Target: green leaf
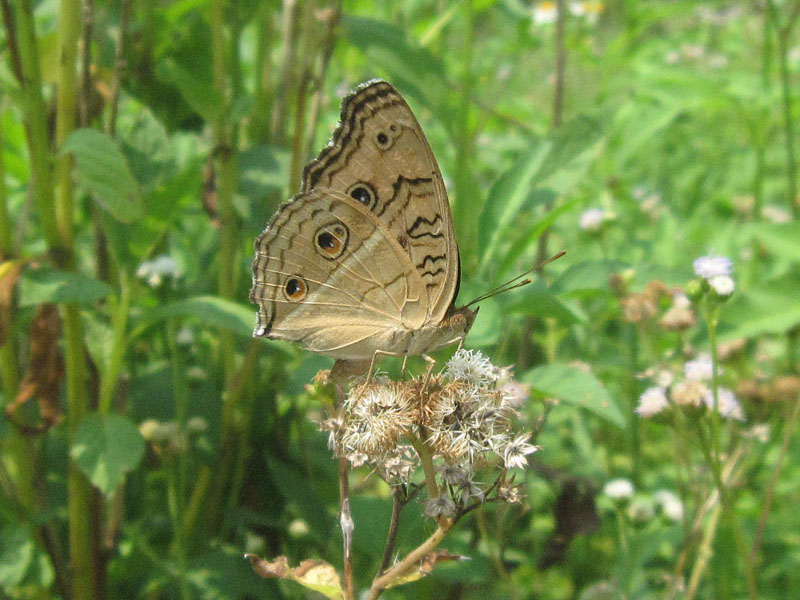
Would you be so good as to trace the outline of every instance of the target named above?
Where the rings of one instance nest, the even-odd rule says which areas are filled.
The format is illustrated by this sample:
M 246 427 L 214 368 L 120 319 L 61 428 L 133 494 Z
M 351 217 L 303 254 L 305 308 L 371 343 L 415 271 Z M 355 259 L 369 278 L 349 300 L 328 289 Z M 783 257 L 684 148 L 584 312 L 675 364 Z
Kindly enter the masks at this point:
M 99 280 L 75 273 L 48 269 L 37 269 L 24 272 L 20 277 L 20 306 L 32 306 L 47 303 L 67 303 L 90 304 L 111 294 L 113 290 L 109 285 Z
M 593 293 L 598 290 L 609 291 L 609 279 L 612 274 L 618 274 L 630 266 L 620 261 L 610 260 L 592 260 L 584 261 L 573 264 L 556 279 L 552 285 L 553 291 L 559 294 L 568 293 L 572 294 L 589 292 Z
M 512 224 L 516 225 L 514 217 L 519 213 L 532 190 L 534 178 L 541 168 L 551 147 L 551 142 L 544 140 L 539 140 L 531 145 L 525 154 L 507 171 L 498 178 L 492 186 L 480 216 L 479 239 L 479 247 L 484 249 L 481 272 L 485 271 L 492 262 L 498 245 L 504 238 L 504 232 Z
M 504 313 L 521 313 L 533 316 L 554 318 L 562 324 L 572 324 L 585 321 L 584 316 L 572 310 L 557 297 L 547 286 L 543 280 L 539 279 L 523 288 L 516 294 L 515 300 L 506 307 Z
M 782 334 L 800 323 L 800 303 L 798 299 L 800 295 L 800 274 L 790 273 L 780 277 L 763 283 L 757 287 L 737 294 L 723 307 L 720 328 L 720 339 L 747 338 L 762 334 Z
M 742 233 L 746 239 L 751 238 L 757 240 L 759 244 L 778 257 L 792 261 L 800 261 L 800 222 L 791 223 L 756 223 L 746 226 Z
M 345 35 L 350 42 L 364 53 L 373 67 L 377 66 L 389 73 L 391 82 L 406 95 L 423 104 L 436 114 L 437 120 L 451 126 L 454 116 L 451 103 L 452 88 L 448 85 L 446 73 L 440 60 L 427 50 L 408 38 L 405 30 L 391 24 L 363 17 L 344 16 L 341 21 Z
M 96 200 L 99 204 L 119 221 L 128 223 L 140 218 L 143 214 L 143 206 L 139 186 L 132 174 L 127 160 L 115 141 L 105 133 L 92 129 L 79 129 L 71 134 L 64 142 L 60 150 L 61 154 L 72 153 L 75 157 L 75 175 L 79 185 Z
M 170 58 L 159 63 L 157 69 L 157 75 L 161 78 L 177 87 L 188 104 L 202 117 L 207 121 L 213 122 L 219 117 L 224 106 L 223 99 L 217 90 L 212 86 L 210 81 L 202 81 Z
M 103 230 L 107 237 L 112 255 L 117 263 L 126 267 L 133 273 L 141 262 L 150 256 L 167 231 L 174 222 L 186 214 L 185 206 L 197 203 L 197 193 L 202 181 L 202 168 L 199 159 L 190 162 L 167 181 L 148 192 L 144 197 L 146 209 L 144 217 L 133 224 L 122 224 L 107 216 L 100 215 Z
M 600 149 L 601 130 L 595 121 L 586 117 L 579 117 L 565 125 L 548 138 L 534 141 L 524 155 L 492 185 L 480 217 L 479 246 L 485 250 L 481 260 L 480 272 L 485 273 L 496 264 L 495 256 L 509 239 L 519 238 L 520 214 L 529 208 L 542 189 L 548 190 L 558 198 L 581 180 Z M 535 239 L 544 228 L 540 219 L 538 226 L 532 226 L 529 234 L 522 236 L 525 241 Z M 513 251 L 515 258 L 525 248 L 515 244 Z
M 200 319 L 205 325 L 218 327 L 230 330 L 242 336 L 250 337 L 255 323 L 255 309 L 245 305 L 213 296 L 198 296 L 175 302 L 158 307 L 150 312 L 145 318 L 147 323 L 172 317 L 188 316 Z
M 522 377 L 522 381 L 529 384 L 534 392 L 545 397 L 552 397 L 564 402 L 585 408 L 619 427 L 625 427 L 625 419 L 606 389 L 593 374 L 565 364 L 549 364 L 529 370 Z
M 33 561 L 35 548 L 34 541 L 26 529 L 18 525 L 10 525 L 0 530 L 0 589 L 5 590 L 9 593 L 22 582 Z
M 138 465 L 144 453 L 145 447 L 144 440 L 133 422 L 127 418 L 116 414 L 102 415 L 93 412 L 81 422 L 70 450 L 70 456 L 96 487 L 108 497 L 124 481 L 126 474 Z

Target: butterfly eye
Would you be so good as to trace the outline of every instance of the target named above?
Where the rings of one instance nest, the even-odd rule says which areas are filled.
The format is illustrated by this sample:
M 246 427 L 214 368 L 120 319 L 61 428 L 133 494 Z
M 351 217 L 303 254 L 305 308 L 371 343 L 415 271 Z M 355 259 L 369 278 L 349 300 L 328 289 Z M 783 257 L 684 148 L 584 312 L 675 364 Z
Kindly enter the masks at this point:
M 285 282 L 284 291 L 287 298 L 292 301 L 299 301 L 304 298 L 308 290 L 306 282 L 300 277 L 295 276 L 290 278 Z
M 384 150 L 389 148 L 391 144 L 391 140 L 390 139 L 385 132 L 381 131 L 377 133 L 375 140 L 377 144 L 380 149 Z
M 324 257 L 330 259 L 336 259 L 342 255 L 347 245 L 348 239 L 348 230 L 342 223 L 336 223 L 322 227 L 318 230 L 315 238 L 317 251 Z
M 376 194 L 374 188 L 369 184 L 365 182 L 359 182 L 355 184 L 348 190 L 348 195 L 365 206 L 372 208 L 375 206 L 376 198 Z

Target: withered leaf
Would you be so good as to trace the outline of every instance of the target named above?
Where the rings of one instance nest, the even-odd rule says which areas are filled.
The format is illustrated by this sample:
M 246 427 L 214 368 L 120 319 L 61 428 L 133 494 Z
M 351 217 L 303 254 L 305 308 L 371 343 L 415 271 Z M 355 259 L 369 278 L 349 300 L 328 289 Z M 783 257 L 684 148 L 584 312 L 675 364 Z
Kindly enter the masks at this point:
M 59 394 L 62 380 L 64 376 L 64 363 L 59 347 L 59 340 L 61 328 L 61 321 L 56 305 L 45 304 L 38 307 L 36 314 L 31 324 L 31 357 L 28 370 L 21 384 L 16 400 L 6 406 L 5 411 L 8 419 L 24 433 L 31 435 L 44 432 L 58 423 L 62 418 L 59 405 Z M 18 417 L 19 408 L 33 398 L 38 401 L 41 421 L 38 425 L 23 423 Z
M 332 600 L 340 600 L 344 597 L 339 575 L 333 566 L 321 560 L 303 560 L 298 567 L 291 569 L 288 565 L 288 559 L 284 556 L 280 556 L 271 562 L 253 554 L 245 554 L 245 558 L 250 561 L 255 571 L 264 578 L 281 578 L 297 582 L 307 588 L 318 592 Z
M 470 560 L 469 557 L 452 553 L 444 549 L 439 549 L 429 553 L 422 558 L 415 568 L 404 575 L 393 580 L 387 587 L 395 587 L 400 585 L 418 580 L 430 574 L 438 563 L 443 562 Z

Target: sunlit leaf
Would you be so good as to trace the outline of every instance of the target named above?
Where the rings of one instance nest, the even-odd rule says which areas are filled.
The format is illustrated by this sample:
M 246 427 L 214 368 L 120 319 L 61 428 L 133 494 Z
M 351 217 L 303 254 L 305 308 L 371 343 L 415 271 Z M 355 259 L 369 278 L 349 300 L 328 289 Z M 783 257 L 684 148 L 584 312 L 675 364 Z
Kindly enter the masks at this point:
M 112 289 L 108 284 L 87 276 L 75 273 L 50 269 L 35 269 L 24 272 L 20 277 L 19 285 L 20 291 L 20 306 L 31 306 L 47 303 L 67 303 L 90 304 L 107 296 L 112 293 Z
M 624 417 L 604 386 L 597 379 L 592 373 L 564 364 L 549 364 L 530 370 L 523 374 L 521 379 L 531 386 L 532 391 L 540 396 L 552 398 L 584 408 L 614 424 L 620 427 L 625 427 Z
M 83 419 L 76 433 L 69 455 L 95 486 L 106 495 L 110 495 L 124 480 L 127 474 L 139 464 L 145 449 L 144 440 L 135 425 L 126 417 L 114 414 L 104 415 L 93 413 Z
M 139 186 L 132 174 L 126 158 L 115 141 L 106 134 L 94 129 L 79 129 L 71 134 L 60 147 L 60 154 L 72 153 L 75 158 L 75 175 L 79 185 L 85 189 L 97 202 L 119 221 L 129 223 L 141 217 L 143 213 L 143 205 Z
M 255 314 L 254 309 L 242 304 L 214 296 L 198 296 L 163 305 L 149 312 L 146 316 L 146 323 L 173 317 L 193 317 L 200 320 L 204 325 L 226 329 L 243 336 L 250 337 L 255 323 Z
M 784 333 L 800 323 L 800 275 L 792 272 L 783 277 L 765 282 L 744 292 L 736 292 L 734 296 L 723 308 L 721 328 L 721 337 L 725 339 L 746 338 L 766 333 L 773 334 Z

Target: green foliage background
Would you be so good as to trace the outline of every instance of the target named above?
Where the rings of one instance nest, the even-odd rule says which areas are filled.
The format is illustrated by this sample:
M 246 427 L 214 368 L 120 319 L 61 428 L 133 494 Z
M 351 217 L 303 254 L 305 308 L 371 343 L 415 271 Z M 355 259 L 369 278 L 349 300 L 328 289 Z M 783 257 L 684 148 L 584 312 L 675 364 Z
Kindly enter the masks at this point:
M 31 363 L 31 325 L 41 304 L 59 303 L 66 376 L 56 395 L 64 421 L 37 435 L 22 434 L 8 419 L 0 420 L 0 598 L 305 598 L 299 585 L 260 579 L 241 557 L 245 551 L 291 559 L 322 558 L 340 567 L 337 466 L 313 421 L 324 418 L 324 407 L 306 385 L 331 362 L 287 344 L 250 340 L 255 308 L 247 304 L 254 239 L 278 205 L 294 193 L 302 166 L 325 145 L 337 120 L 341 96 L 365 79 L 384 77 L 404 94 L 426 131 L 448 185 L 462 258 L 462 304 L 536 264 L 537 257 L 567 250 L 533 285 L 485 301 L 466 346 L 481 349 L 497 364 L 512 364 L 534 394 L 521 413 L 543 447 L 529 470 L 517 474 L 527 496 L 523 507 L 492 506 L 473 514 L 443 544 L 473 560 L 439 566 L 431 577 L 385 593 L 387 598 L 675 598 L 699 566 L 699 598 L 753 598 L 743 573 L 754 570 L 759 599 L 800 596 L 797 506 L 800 496 L 795 400 L 741 391 L 797 376 L 800 329 L 800 232 L 795 149 L 800 48 L 797 1 L 735 2 L 656 1 L 564 2 L 560 36 L 555 3 L 512 0 L 373 2 L 175 0 L 3 1 L 5 29 L 0 37 L 0 227 L 3 346 L 0 350 L 3 406 L 13 403 Z M 685 446 L 669 425 L 640 418 L 633 412 L 651 369 L 674 367 L 710 344 L 704 323 L 679 334 L 659 327 L 657 318 L 626 320 L 623 303 L 656 279 L 671 288 L 689 283 L 694 258 L 717 253 L 733 259 L 737 292 L 721 309 L 720 341 L 747 340 L 723 368 L 724 384 L 739 391 L 747 420 L 723 423 L 723 451 L 741 457 L 731 491 L 732 517 L 718 527 L 703 513 L 699 538 L 691 534 L 692 520 L 714 489 L 699 448 Z M 356 582 L 367 587 L 379 563 L 391 505 L 387 487 L 358 469 L 352 477 Z M 659 517 L 638 523 L 598 491 L 613 477 L 629 478 L 645 501 L 659 488 L 679 491 L 687 514 L 678 524 Z M 543 569 L 567 481 L 589 494 L 599 518 L 575 509 L 575 539 L 553 565 Z M 403 517 L 399 548 L 408 552 L 433 529 L 414 504 Z M 594 207 L 605 212 L 597 230 L 581 228 L 581 215 Z M 31 401 L 17 411 L 16 420 L 39 423 L 39 410 Z M 763 442 L 744 435 L 756 423 L 770 426 Z M 763 539 L 750 558 L 741 549 Z

